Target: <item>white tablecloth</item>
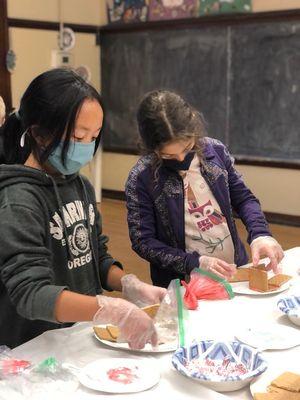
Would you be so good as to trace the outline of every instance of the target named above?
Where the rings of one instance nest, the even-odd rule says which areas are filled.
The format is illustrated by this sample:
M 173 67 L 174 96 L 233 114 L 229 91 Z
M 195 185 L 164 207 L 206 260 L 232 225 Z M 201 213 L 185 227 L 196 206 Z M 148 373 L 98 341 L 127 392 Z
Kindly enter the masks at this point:
M 157 385 L 148 391 L 134 394 L 113 395 L 115 400 L 124 399 L 158 399 L 169 398 L 173 400 L 186 399 L 198 399 L 213 400 L 231 398 L 231 399 L 248 400 L 252 399 L 249 387 L 233 392 L 229 392 L 222 394 L 206 389 L 197 382 L 180 375 L 173 367 L 171 363 L 171 353 L 150 354 L 124 351 L 110 348 L 103 345 L 94 337 L 91 323 L 79 323 L 70 328 L 51 331 L 46 332 L 40 336 L 18 347 L 13 350 L 14 356 L 30 360 L 35 363 L 40 362 L 51 355 L 64 362 L 70 363 L 80 368 L 92 361 L 106 357 L 125 357 L 156 358 L 158 367 L 161 372 L 161 379 Z M 278 299 L 284 295 L 281 293 L 276 295 L 258 296 L 236 295 L 234 299 L 227 301 L 200 302 L 198 311 L 189 312 L 189 336 L 201 339 L 217 339 L 226 340 L 234 339 L 234 335 L 241 327 L 259 323 L 274 322 L 289 326 L 293 329 L 298 330 L 300 337 L 300 329 L 291 323 L 288 318 L 279 311 L 276 306 Z M 298 271 L 300 271 L 300 247 L 296 247 L 285 252 L 285 257 L 282 263 L 283 272 L 294 276 L 293 285 L 285 294 L 300 293 L 300 277 Z M 277 365 L 284 365 L 288 366 L 300 360 L 300 346 L 285 350 L 264 352 L 264 356 L 271 368 L 276 368 Z M 76 393 L 72 395 L 72 399 L 90 399 L 98 397 L 99 393 L 79 385 Z M 101 399 L 111 399 L 112 395 L 101 393 Z M 59 398 L 66 399 L 62 392 Z

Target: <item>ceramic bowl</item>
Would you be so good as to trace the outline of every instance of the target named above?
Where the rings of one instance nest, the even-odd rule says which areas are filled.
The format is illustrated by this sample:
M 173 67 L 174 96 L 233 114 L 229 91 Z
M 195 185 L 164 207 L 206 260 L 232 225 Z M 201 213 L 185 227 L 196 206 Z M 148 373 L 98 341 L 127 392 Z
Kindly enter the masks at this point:
M 188 346 L 178 348 L 172 357 L 172 365 L 182 374 L 197 381 L 213 390 L 221 392 L 234 391 L 239 389 L 247 385 L 256 377 L 263 373 L 266 369 L 267 365 L 260 352 L 256 349 L 238 341 L 226 342 L 219 342 L 210 340 L 194 342 Z M 238 375 L 216 376 L 216 374 L 212 375 L 202 373 L 190 368 L 191 361 L 198 359 L 201 364 L 201 360 L 209 359 L 219 363 L 224 360 L 243 365 L 247 370 L 246 374 Z
M 286 297 L 282 298 L 278 301 L 277 305 L 280 310 L 287 315 L 292 322 L 297 325 L 300 326 L 300 296 L 291 295 L 291 296 Z

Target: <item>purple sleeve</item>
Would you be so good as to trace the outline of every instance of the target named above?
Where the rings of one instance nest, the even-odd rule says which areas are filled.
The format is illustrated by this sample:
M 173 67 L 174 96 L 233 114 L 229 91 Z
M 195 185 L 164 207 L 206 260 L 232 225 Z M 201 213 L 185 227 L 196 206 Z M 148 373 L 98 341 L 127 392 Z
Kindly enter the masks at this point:
M 229 153 L 226 147 L 222 144 L 222 149 L 223 151 L 221 156 L 225 164 L 228 174 L 228 179 L 229 189 L 232 207 L 241 219 L 247 229 L 248 235 L 247 241 L 250 243 L 256 238 L 260 236 L 271 236 L 266 219 L 261 209 L 259 201 L 245 184 L 240 173 L 234 168 L 234 160 Z
M 133 170 L 129 176 L 126 186 L 126 198 L 128 214 L 127 221 L 128 219 L 129 233 L 133 250 L 140 256 L 150 262 L 158 265 L 163 269 L 171 269 L 182 274 L 190 273 L 191 270 L 199 266 L 199 254 L 195 252 L 191 254 L 187 253 L 181 249 L 172 247 L 157 239 L 153 202 L 149 194 L 142 181 Z

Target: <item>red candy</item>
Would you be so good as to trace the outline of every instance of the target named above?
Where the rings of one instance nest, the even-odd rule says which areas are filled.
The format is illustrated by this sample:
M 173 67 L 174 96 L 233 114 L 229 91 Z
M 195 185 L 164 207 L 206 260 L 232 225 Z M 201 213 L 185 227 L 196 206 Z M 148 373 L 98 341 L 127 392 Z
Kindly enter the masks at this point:
M 25 360 L 10 359 L 6 359 L 2 361 L 1 366 L 2 372 L 5 374 L 17 374 L 21 372 L 27 368 L 31 366 L 31 363 Z
M 129 384 L 133 382 L 137 377 L 132 369 L 125 367 L 120 367 L 118 368 L 110 369 L 107 373 L 109 379 L 113 380 L 113 381 L 125 384 Z
M 226 357 L 222 360 L 213 360 L 209 358 L 204 359 L 194 359 L 189 362 L 186 367 L 190 373 L 198 373 L 215 377 L 241 376 L 247 373 L 248 371 L 242 363 L 231 362 L 229 357 Z

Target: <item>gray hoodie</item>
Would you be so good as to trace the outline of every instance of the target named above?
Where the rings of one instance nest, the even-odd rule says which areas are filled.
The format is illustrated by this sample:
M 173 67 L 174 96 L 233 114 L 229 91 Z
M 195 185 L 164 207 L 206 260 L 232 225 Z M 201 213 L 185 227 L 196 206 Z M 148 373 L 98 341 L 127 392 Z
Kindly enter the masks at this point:
M 0 345 L 4 344 L 12 348 L 30 339 L 47 330 L 67 326 L 54 320 L 54 309 L 56 300 L 61 291 L 65 289 L 84 294 L 95 295 L 101 293 L 103 288 L 110 290 L 107 286 L 107 273 L 112 264 L 121 265 L 108 254 L 106 245 L 108 238 L 102 234 L 101 218 L 96 206 L 94 190 L 87 179 L 76 174 L 63 178 L 55 179 L 42 171 L 20 165 L 0 165 L 0 172 L 0 287 Z

